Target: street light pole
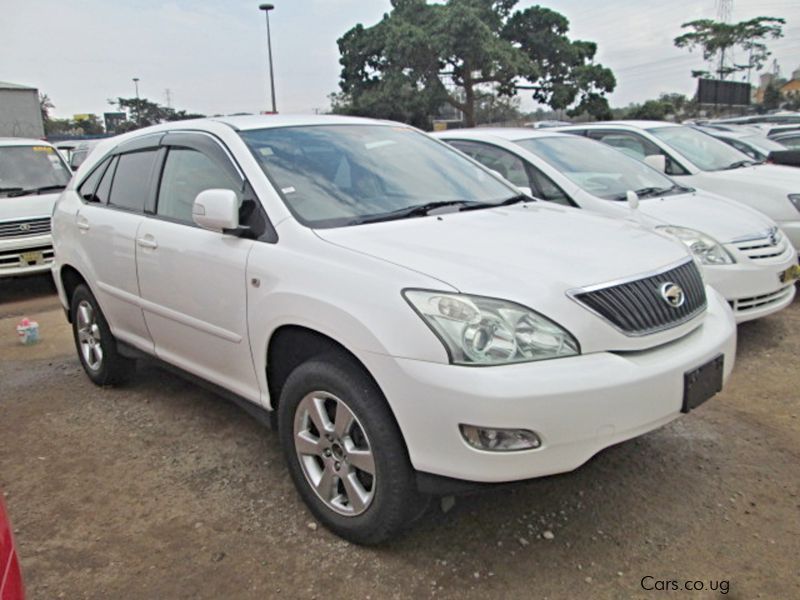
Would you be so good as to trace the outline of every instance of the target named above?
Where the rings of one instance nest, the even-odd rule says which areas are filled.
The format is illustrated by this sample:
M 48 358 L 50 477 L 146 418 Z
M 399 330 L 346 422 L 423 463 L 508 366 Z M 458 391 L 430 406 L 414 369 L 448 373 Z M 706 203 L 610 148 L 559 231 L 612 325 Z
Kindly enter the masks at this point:
M 139 91 L 138 84 L 140 79 L 137 77 L 135 77 L 132 79 L 135 85 L 135 92 L 137 101 L 136 114 L 136 122 L 137 126 L 141 126 L 140 116 L 139 95 Z
M 265 3 L 259 5 L 259 9 L 264 11 L 266 16 L 267 37 L 268 49 L 270 80 L 270 86 L 272 109 L 272 113 L 277 113 L 276 104 L 273 61 L 272 54 L 270 29 L 269 12 L 275 8 L 273 4 Z

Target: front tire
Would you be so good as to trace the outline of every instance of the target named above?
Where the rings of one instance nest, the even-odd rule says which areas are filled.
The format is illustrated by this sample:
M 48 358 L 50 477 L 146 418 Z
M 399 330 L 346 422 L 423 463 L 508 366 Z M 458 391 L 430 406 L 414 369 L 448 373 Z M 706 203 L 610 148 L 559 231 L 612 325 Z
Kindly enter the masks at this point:
M 95 298 L 86 285 L 79 285 L 72 294 L 70 305 L 70 312 L 75 343 L 80 361 L 86 373 L 93 383 L 100 386 L 113 385 L 127 381 L 135 370 L 135 362 L 120 355 L 117 349 L 117 343 Z
M 411 522 L 426 501 L 417 492 L 415 479 L 399 429 L 382 394 L 373 380 L 355 361 L 332 355 L 301 364 L 287 378 L 280 397 L 278 411 L 280 439 L 292 478 L 302 498 L 315 517 L 330 530 L 341 537 L 357 544 L 377 544 L 392 538 Z

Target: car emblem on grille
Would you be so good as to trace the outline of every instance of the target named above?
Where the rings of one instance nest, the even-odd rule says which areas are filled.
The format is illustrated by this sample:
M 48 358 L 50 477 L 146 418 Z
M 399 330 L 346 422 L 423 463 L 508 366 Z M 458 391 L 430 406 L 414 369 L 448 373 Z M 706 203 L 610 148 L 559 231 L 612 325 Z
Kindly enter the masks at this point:
M 30 231 L 30 224 L 27 223 L 23 223 L 19 225 L 19 230 L 25 232 Z
M 778 243 L 778 238 L 776 229 L 769 232 L 769 241 L 772 246 L 776 246 Z
M 680 308 L 685 302 L 686 298 L 683 289 L 677 284 L 670 282 L 666 282 L 660 286 L 660 293 L 665 302 L 674 308 Z

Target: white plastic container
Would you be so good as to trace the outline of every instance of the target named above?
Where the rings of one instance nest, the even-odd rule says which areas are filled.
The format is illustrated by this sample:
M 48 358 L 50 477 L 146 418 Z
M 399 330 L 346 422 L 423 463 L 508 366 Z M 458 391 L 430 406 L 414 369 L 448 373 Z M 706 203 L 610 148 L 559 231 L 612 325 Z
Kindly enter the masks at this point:
M 39 340 L 39 326 L 37 322 L 24 318 L 23 318 L 17 326 L 16 331 L 21 343 L 24 345 L 31 345 L 37 343 Z

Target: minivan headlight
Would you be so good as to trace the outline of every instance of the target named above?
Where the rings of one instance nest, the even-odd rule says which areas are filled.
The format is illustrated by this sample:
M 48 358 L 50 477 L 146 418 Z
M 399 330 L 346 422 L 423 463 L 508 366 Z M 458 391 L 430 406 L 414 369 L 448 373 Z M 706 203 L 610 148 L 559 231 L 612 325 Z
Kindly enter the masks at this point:
M 685 244 L 695 257 L 704 265 L 723 265 L 735 263 L 735 260 L 721 244 L 711 237 L 701 232 L 688 228 L 670 225 L 657 227 L 657 229 L 676 238 Z
M 554 322 L 524 306 L 508 301 L 478 296 L 421 290 L 405 290 L 403 294 L 407 301 L 431 328 L 447 349 L 451 363 L 462 365 L 496 365 L 543 360 L 580 354 L 580 348 L 576 339 L 566 330 Z

